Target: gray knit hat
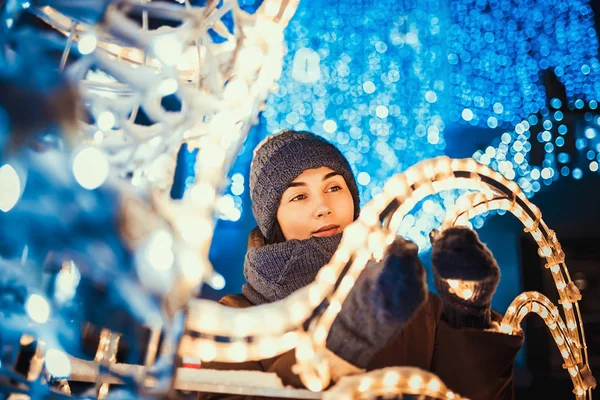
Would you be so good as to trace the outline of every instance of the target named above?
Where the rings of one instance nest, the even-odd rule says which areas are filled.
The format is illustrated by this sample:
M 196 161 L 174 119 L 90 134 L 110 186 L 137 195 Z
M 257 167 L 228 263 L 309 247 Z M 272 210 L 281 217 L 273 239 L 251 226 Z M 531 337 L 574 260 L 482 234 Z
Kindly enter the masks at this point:
M 287 130 L 278 134 L 270 136 L 256 147 L 250 170 L 250 194 L 252 203 L 253 214 L 262 233 L 267 239 L 271 239 L 276 219 L 276 215 L 282 194 L 288 188 L 289 184 L 305 170 L 323 167 L 327 167 L 341 174 L 349 189 L 354 201 L 354 220 L 358 217 L 360 209 L 359 195 L 355 179 L 350 166 L 343 154 L 332 144 L 321 137 L 311 133 Z

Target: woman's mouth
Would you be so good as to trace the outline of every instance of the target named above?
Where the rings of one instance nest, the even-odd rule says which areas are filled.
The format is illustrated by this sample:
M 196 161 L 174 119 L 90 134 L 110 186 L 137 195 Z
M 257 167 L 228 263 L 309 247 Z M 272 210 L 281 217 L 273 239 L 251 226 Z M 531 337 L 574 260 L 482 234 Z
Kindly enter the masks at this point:
M 338 233 L 339 233 L 340 230 L 338 225 L 328 225 L 318 229 L 318 230 L 313 233 L 313 236 L 322 237 L 327 237 L 332 236 Z

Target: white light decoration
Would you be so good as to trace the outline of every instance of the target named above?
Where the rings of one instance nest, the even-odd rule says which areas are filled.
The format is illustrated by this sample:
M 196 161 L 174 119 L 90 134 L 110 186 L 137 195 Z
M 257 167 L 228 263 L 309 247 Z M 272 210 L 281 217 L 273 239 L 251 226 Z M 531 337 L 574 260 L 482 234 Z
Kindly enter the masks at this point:
M 152 267 L 159 271 L 168 270 L 173 266 L 174 256 L 172 248 L 173 246 L 173 239 L 170 233 L 165 230 L 159 230 L 154 233 L 147 250 L 147 257 L 148 261 Z
M 211 287 L 212 287 L 217 290 L 222 290 L 225 286 L 225 280 L 223 276 L 215 272 L 211 280 Z
M 101 25 L 94 27 L 98 40 L 96 50 L 67 69 L 75 76 L 81 77 L 80 89 L 83 99 L 96 119 L 96 126 L 81 122 L 84 143 L 93 143 L 103 150 L 116 174 L 132 176 L 131 182 L 140 189 L 148 188 L 154 212 L 168 220 L 173 231 L 174 263 L 178 276 L 164 300 L 169 316 L 184 307 L 196 293 L 196 289 L 202 280 L 218 289 L 223 287 L 224 279 L 213 271 L 207 257 L 214 226 L 213 214 L 216 209 L 223 177 L 236 155 L 280 73 L 284 48 L 282 31 L 295 11 L 297 1 L 266 0 L 253 15 L 246 13 L 234 2 L 212 3 L 207 7 L 182 7 L 171 4 L 147 2 L 127 5 L 159 18 L 166 13 L 170 19 L 180 19 L 183 23 L 175 28 L 161 27 L 160 31 L 150 32 L 145 22 L 141 27 L 133 23 L 119 7 L 109 7 Z M 192 148 L 199 148 L 195 182 L 180 202 L 169 197 L 177 151 L 183 142 Z M 33 10 L 37 15 L 60 31 L 78 41 L 91 28 L 71 20 L 49 6 Z M 74 171 L 78 181 L 85 187 L 96 186 L 100 178 L 93 185 L 80 150 L 74 164 Z M 165 111 L 160 104 L 161 97 L 173 94 L 181 101 L 181 111 Z M 242 342 L 225 351 L 235 359 L 247 358 L 248 351 Z M 230 34 L 219 19 L 230 11 L 237 26 Z M 138 109 L 142 109 L 151 121 L 149 126 L 136 125 L 135 118 Z M 218 348 L 212 345 L 198 347 L 204 349 L 203 360 L 217 356 Z M 208 36 L 209 28 L 227 38 L 223 43 L 213 43 Z M 298 342 L 287 335 L 284 342 L 287 349 L 293 348 Z M 101 397 L 107 393 L 106 383 L 98 383 L 97 391 Z M 282 351 L 262 344 L 261 354 Z M 102 343 L 96 361 L 107 360 Z M 166 155 L 168 159 L 157 167 L 157 160 Z M 211 314 L 203 314 L 202 321 L 211 321 Z M 93 64 L 99 69 L 93 73 L 86 70 Z M 270 316 L 269 321 L 277 328 L 275 316 Z M 250 62 L 239 57 L 252 54 Z
M 96 48 L 97 44 L 97 40 L 95 35 L 88 33 L 89 34 L 82 35 L 78 43 L 78 49 L 80 53 L 84 55 L 91 54 Z
M 19 177 L 14 168 L 9 164 L 4 164 L 0 169 L 0 211 L 7 212 L 13 208 L 17 203 L 21 193 L 21 185 Z
M 27 313 L 32 320 L 36 322 L 42 324 L 49 320 L 48 319 L 50 315 L 50 306 L 46 299 L 38 294 L 33 293 L 28 299 L 25 306 Z
M 81 278 L 81 276 L 75 264 L 71 261 L 69 262 L 65 262 L 56 277 L 56 287 L 55 298 L 60 304 L 70 300 L 74 297 L 76 290 Z
M 112 129 L 115 124 L 115 115 L 110 111 L 103 111 L 98 115 L 97 120 L 97 124 L 99 128 L 103 131 L 108 131 L 108 130 Z
M 45 356 L 45 364 L 46 368 L 51 375 L 56 378 L 65 378 L 71 375 L 71 363 L 68 356 L 63 351 L 56 349 L 47 349 Z
M 334 386 L 323 394 L 322 400 L 348 400 L 362 398 L 367 394 L 373 397 L 379 396 L 383 398 L 393 397 L 399 393 L 437 399 L 467 400 L 465 398 L 447 388 L 436 375 L 420 369 L 412 367 L 389 367 L 354 376 L 344 377 Z
M 211 3 L 209 7 L 194 7 L 152 2 L 138 3 L 128 6 L 154 17 L 181 20 L 182 24 L 174 28 L 166 27 L 151 32 L 145 23 L 140 26 L 128 18 L 126 12 L 117 7 L 108 9 L 101 26 L 94 27 L 102 30 L 105 36 L 98 35 L 97 50 L 88 56 L 105 75 L 84 73 L 88 65 L 83 61 L 72 66 L 73 74 L 84 78 L 80 83 L 83 99 L 95 110 L 112 110 L 99 112 L 96 127 L 81 123 L 85 140 L 93 141 L 104 149 L 116 174 L 132 176 L 132 183 L 141 188 L 150 181 L 151 199 L 155 211 L 170 221 L 175 233 L 178 249 L 188 256 L 175 258 L 183 263 L 176 269 L 182 274 L 172 287 L 182 286 L 186 290 L 173 290 L 166 301 L 174 310 L 184 306 L 202 281 L 212 284 L 212 273 L 207 254 L 214 227 L 213 214 L 217 205 L 214 200 L 222 184 L 222 179 L 235 157 L 281 71 L 284 48 L 282 31 L 295 11 L 298 2 L 269 0 L 262 3 L 253 15 L 243 11 L 235 2 Z M 170 199 L 170 190 L 178 149 L 185 141 L 190 148 L 199 148 L 195 182 L 180 202 Z M 38 16 L 66 35 L 74 31 L 73 40 L 80 40 L 80 33 L 89 32 L 89 27 L 71 20 L 49 6 L 34 10 Z M 173 91 L 182 104 L 180 111 L 166 111 L 160 105 L 159 98 Z M 136 125 L 132 116 L 141 108 L 152 122 L 149 126 Z M 220 20 L 228 11 L 232 13 L 236 26 L 231 34 Z M 208 35 L 209 28 L 226 38 L 222 43 L 213 42 Z M 232 209 L 227 217 L 233 220 L 240 219 L 239 209 Z M 207 198 L 197 193 L 196 187 L 214 195 Z M 249 63 L 239 55 L 253 54 Z M 159 166 L 155 165 L 158 157 L 164 157 Z M 97 136 L 98 127 L 103 133 L 102 139 Z M 197 252 L 198 256 L 190 257 L 190 252 Z M 117 40 L 107 40 L 113 34 Z
M 78 183 L 83 187 L 90 190 L 96 189 L 103 184 L 108 177 L 110 168 L 109 162 L 104 152 L 95 147 L 84 147 L 75 153 L 73 164 L 73 173 Z

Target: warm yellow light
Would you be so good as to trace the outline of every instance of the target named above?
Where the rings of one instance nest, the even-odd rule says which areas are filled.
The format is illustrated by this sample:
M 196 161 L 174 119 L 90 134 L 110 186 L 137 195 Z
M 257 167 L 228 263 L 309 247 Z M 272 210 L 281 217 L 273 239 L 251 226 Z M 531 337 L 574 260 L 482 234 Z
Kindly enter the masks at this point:
M 383 380 L 383 384 L 386 386 L 391 387 L 397 385 L 400 379 L 400 377 L 398 373 L 394 371 L 389 371 L 384 374 Z
M 416 392 L 420 390 L 423 383 L 423 380 L 421 376 L 417 375 L 414 375 L 410 377 L 408 381 L 408 385 L 411 390 L 411 391 Z
M 430 380 L 428 384 L 427 385 L 427 389 L 432 392 L 436 392 L 440 391 L 441 387 L 441 383 L 439 379 L 435 379 Z
M 368 391 L 371 387 L 373 383 L 373 379 L 369 377 L 364 377 L 366 378 L 361 379 L 358 389 L 360 392 L 364 392 Z

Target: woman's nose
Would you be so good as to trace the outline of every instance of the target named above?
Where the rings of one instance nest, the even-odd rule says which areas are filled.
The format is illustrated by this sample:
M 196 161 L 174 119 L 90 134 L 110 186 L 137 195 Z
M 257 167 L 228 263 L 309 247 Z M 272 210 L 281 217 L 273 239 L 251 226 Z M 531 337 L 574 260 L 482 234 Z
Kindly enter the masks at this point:
M 316 213 L 318 219 L 323 217 L 331 214 L 331 209 L 326 202 L 322 202 L 318 205 Z

